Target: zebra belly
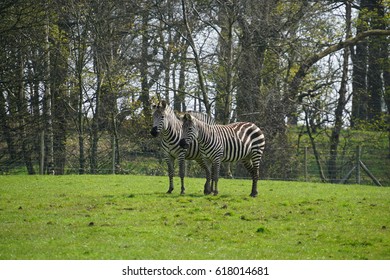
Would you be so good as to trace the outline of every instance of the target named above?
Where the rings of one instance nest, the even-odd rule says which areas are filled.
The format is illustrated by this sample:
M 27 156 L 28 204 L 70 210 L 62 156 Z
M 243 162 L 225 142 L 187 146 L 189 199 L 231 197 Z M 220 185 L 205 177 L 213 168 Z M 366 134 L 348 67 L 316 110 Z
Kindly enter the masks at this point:
M 191 144 L 189 148 L 185 151 L 185 159 L 190 160 L 197 159 L 201 157 L 201 155 L 197 145 L 195 145 Z M 163 147 L 166 154 L 176 159 L 177 158 L 178 158 L 180 153 L 184 152 L 184 148 L 183 150 L 179 145 L 175 146 L 167 146 Z

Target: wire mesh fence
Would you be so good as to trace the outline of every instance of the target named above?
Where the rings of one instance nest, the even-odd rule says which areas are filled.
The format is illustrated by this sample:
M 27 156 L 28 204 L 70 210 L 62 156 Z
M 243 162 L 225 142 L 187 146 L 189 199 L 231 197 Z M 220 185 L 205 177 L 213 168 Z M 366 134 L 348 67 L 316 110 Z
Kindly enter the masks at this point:
M 298 147 L 300 148 L 266 150 L 260 169 L 260 179 L 318 182 L 345 183 L 390 186 L 390 161 L 388 150 L 370 148 L 362 146 L 348 146 L 338 150 L 337 159 L 334 163 L 330 165 L 329 149 L 325 147 L 317 147 L 317 155 L 311 147 Z M 167 176 L 167 166 L 160 148 L 152 151 L 137 151 L 124 149 L 117 153 L 109 142 L 100 146 L 96 166 L 93 170 L 89 164 L 90 160 L 88 150 L 84 159 L 85 166 L 81 168 L 79 152 L 71 145 L 66 146 L 61 172 L 55 174 L 131 174 L 155 176 Z M 0 161 L 0 174 L 28 174 L 23 154 L 15 159 L 9 159 L 4 151 L 0 149 L 1 154 Z M 250 178 L 242 163 L 238 162 L 229 164 L 223 163 L 220 176 L 227 178 Z M 186 161 L 186 177 L 204 177 L 204 172 L 195 161 Z M 41 162 L 39 154 L 31 156 L 35 173 L 39 173 Z M 178 168 L 176 163 L 176 176 L 178 173 Z

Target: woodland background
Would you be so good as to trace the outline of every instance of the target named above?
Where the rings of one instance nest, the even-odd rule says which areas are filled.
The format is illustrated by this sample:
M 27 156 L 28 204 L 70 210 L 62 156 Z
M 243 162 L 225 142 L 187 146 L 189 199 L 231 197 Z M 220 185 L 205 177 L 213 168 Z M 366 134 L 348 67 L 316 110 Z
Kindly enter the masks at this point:
M 390 182 L 388 171 L 390 160 L 390 45 L 390 0 L 327 0 L 321 1 L 299 0 L 289 1 L 267 0 L 154 0 L 67 0 L 0 0 L 0 173 L 56 174 L 79 173 L 129 173 L 142 163 L 148 165 L 148 174 L 163 174 L 158 138 L 153 140 L 149 134 L 152 124 L 150 101 L 158 99 L 166 99 L 176 111 L 195 110 L 209 113 L 221 124 L 239 121 L 252 121 L 265 132 L 267 144 L 261 172 L 263 178 L 300 179 L 296 168 L 303 168 L 308 149 L 313 161 L 308 163 L 321 181 L 339 182 L 356 162 L 357 146 L 362 145 L 371 161 L 383 181 Z M 233 167 L 237 177 L 242 174 L 238 165 Z M 161 164 L 154 168 L 157 154 Z

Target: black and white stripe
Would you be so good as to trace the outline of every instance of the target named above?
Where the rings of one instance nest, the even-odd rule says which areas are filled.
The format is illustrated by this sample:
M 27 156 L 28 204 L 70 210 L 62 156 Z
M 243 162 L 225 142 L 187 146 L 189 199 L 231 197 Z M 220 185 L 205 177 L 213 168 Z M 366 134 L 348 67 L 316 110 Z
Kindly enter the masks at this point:
M 179 144 L 182 133 L 182 121 L 177 118 L 174 112 L 164 100 L 160 104 L 152 105 L 153 113 L 153 127 L 150 133 L 156 138 L 161 132 L 162 138 L 161 144 L 165 155 L 165 160 L 168 166 L 169 184 L 169 188 L 167 192 L 170 193 L 173 191 L 174 187 L 173 179 L 174 175 L 174 161 L 177 157 L 179 164 L 179 174 L 181 181 L 181 193 L 184 194 L 185 190 L 184 182 L 185 170 L 185 159 L 190 160 L 194 160 L 206 171 L 206 182 L 204 187 L 205 191 L 210 189 L 210 184 L 211 176 L 210 169 L 204 161 L 200 153 L 198 141 L 194 141 L 187 149 L 183 149 Z M 215 124 L 214 119 L 203 113 L 193 112 L 189 112 L 195 119 L 212 124 Z
M 232 162 L 242 160 L 246 168 L 250 173 L 252 177 L 252 190 L 250 195 L 254 197 L 258 195 L 257 187 L 257 183 L 259 176 L 259 168 L 265 145 L 265 140 L 264 135 L 260 129 L 255 124 L 248 122 L 241 122 L 224 125 L 212 125 L 201 122 L 194 118 L 189 114 L 185 114 L 183 118 L 183 135 L 180 143 L 181 147 L 185 148 L 190 145 L 193 141 L 198 140 L 202 155 L 205 159 L 212 161 L 212 183 L 210 191 L 218 195 L 218 179 L 221 162 Z

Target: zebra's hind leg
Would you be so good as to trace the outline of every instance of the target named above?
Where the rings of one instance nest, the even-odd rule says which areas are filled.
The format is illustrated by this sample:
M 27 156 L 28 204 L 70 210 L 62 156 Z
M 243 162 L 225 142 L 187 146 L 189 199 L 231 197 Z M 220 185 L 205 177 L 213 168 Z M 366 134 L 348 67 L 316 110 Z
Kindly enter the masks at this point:
M 257 197 L 258 193 L 257 188 L 257 180 L 253 180 L 252 185 L 252 190 L 250 196 L 253 197 Z
M 252 189 L 250 195 L 252 197 L 257 197 L 258 193 L 257 187 L 257 183 L 259 175 L 259 163 L 253 163 L 250 159 L 243 161 L 244 165 L 248 171 L 252 176 Z
M 214 196 L 218 195 L 218 185 L 219 173 L 220 169 L 221 161 L 217 160 L 215 161 L 214 162 L 212 168 L 212 178 L 213 178 L 211 187 L 213 190 L 213 192 Z
M 213 191 L 212 191 L 214 196 L 217 196 L 219 193 L 217 185 L 218 185 L 218 180 L 214 181 L 213 179 L 212 184 Z
M 212 179 L 211 166 L 210 164 L 205 164 L 206 180 L 204 188 L 204 194 L 207 195 L 211 194 L 213 191 Z

